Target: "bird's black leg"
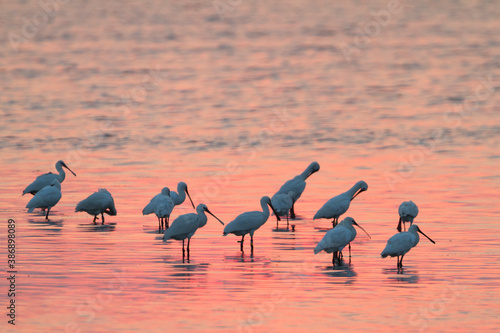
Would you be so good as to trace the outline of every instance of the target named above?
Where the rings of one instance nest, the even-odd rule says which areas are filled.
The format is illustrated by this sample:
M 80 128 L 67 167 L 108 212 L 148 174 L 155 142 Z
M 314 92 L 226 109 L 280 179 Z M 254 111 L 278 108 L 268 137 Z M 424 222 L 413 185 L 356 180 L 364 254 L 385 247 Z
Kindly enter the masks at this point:
M 46 219 L 48 220 L 48 216 L 50 211 L 50 207 L 49 209 L 48 207 L 46 215 Z
M 94 224 L 98 224 L 96 222 L 97 216 L 98 215 L 95 215 L 93 221 Z
M 295 219 L 296 216 L 294 210 L 294 203 L 293 203 L 291 208 L 290 211 L 290 218 Z
M 188 238 L 187 247 L 187 260 L 189 264 L 190 256 L 190 238 Z
M 332 262 L 333 266 L 335 266 L 336 252 L 337 251 L 334 251 L 332 257 Z
M 237 242 L 240 242 L 240 249 L 243 253 L 243 249 L 244 237 L 246 235 L 242 235 L 242 237 L 240 241 Z
M 401 231 L 402 218 L 400 216 L 399 221 L 397 228 L 398 232 L 402 232 Z
M 279 227 L 278 221 L 279 223 L 278 219 L 278 215 L 276 215 L 276 229 L 280 228 Z
M 169 228 L 169 216 L 167 216 L 166 219 L 165 226 L 165 230 Z
M 289 212 L 287 212 L 287 231 L 289 227 Z
M 182 248 L 183 260 L 185 256 L 184 239 L 183 238 L 182 243 Z
M 252 254 L 254 249 L 253 242 L 253 236 L 251 233 L 251 252 Z
M 158 233 L 161 233 L 161 222 L 159 216 L 158 218 L 159 228 Z
M 103 212 L 101 212 L 102 221 L 102 225 L 104 225 L 105 220 L 104 217 Z
M 351 245 L 349 242 L 349 258 L 351 258 Z

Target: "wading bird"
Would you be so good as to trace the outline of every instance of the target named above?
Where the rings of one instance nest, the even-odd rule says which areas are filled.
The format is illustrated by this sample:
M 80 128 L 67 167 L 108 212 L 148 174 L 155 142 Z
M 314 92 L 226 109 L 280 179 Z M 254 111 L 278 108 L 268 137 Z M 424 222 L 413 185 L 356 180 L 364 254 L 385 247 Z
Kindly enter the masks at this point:
M 398 231 L 401 232 L 401 224 L 403 221 L 404 229 L 406 232 L 405 222 L 410 222 L 410 227 L 412 224 L 414 219 L 418 214 L 419 211 L 417 205 L 412 201 L 405 201 L 400 205 L 399 209 L 399 213 L 400 217 L 399 222 L 397 228 Z
M 187 184 L 183 182 L 179 182 L 177 188 L 177 192 L 173 191 L 170 191 L 170 195 L 172 199 L 175 206 L 182 204 L 185 200 L 186 196 L 186 193 L 189 198 L 194 209 L 196 207 L 195 206 L 189 194 Z
M 316 254 L 324 250 L 325 252 L 329 253 L 333 253 L 332 263 L 335 265 L 335 259 L 341 260 L 341 252 L 346 245 L 349 245 L 349 258 L 351 258 L 351 247 L 350 243 L 355 239 L 357 233 L 353 225 L 355 225 L 365 232 L 371 240 L 370 236 L 352 217 L 347 217 L 332 229 L 328 230 L 323 238 L 314 249 L 314 253 Z
M 207 212 L 215 218 L 223 225 L 225 224 L 208 210 L 207 206 L 203 204 L 199 204 L 196 208 L 196 213 L 190 213 L 181 215 L 174 220 L 172 224 L 165 232 L 163 238 L 163 242 L 167 242 L 169 239 L 182 240 L 182 245 L 183 259 L 185 256 L 184 241 L 187 237 L 188 240 L 187 245 L 187 258 L 189 261 L 190 251 L 190 240 L 191 238 L 199 228 L 201 228 L 206 225 L 207 221 L 207 217 L 204 212 Z
M 174 203 L 170 195 L 170 191 L 168 187 L 164 187 L 160 194 L 155 195 L 150 201 L 148 205 L 146 205 L 142 211 L 143 215 L 147 215 L 153 213 L 155 213 L 158 219 L 159 227 L 159 234 L 160 232 L 169 228 L 169 218 L 172 211 L 174 207 Z
M 57 179 L 53 179 L 50 184 L 46 186 L 37 192 L 28 203 L 26 207 L 30 213 L 36 208 L 48 209 L 47 210 L 45 218 L 48 220 L 48 216 L 51 208 L 58 203 L 62 196 L 61 191 L 61 187 L 60 183 Z
M 336 196 L 327 201 L 322 207 L 318 210 L 313 219 L 321 219 L 319 218 L 333 219 L 332 223 L 335 227 L 338 223 L 339 217 L 343 214 L 349 209 L 350 203 L 354 198 L 362 192 L 367 190 L 368 186 L 366 182 L 362 181 L 358 181 L 351 189 L 346 192 Z
M 287 229 L 289 225 L 289 213 L 293 205 L 293 201 L 294 193 L 295 192 L 291 191 L 287 193 L 289 194 L 278 194 L 274 196 L 271 200 L 271 203 L 275 210 L 278 215 L 277 215 L 276 214 L 277 219 L 277 223 L 276 228 L 278 228 L 278 216 L 286 216 L 287 218 Z
M 102 221 L 103 225 L 105 221 L 103 213 L 113 216 L 117 214 L 113 198 L 110 192 L 102 188 L 95 192 L 85 199 L 79 202 L 76 207 L 75 212 L 85 211 L 89 214 L 94 216 L 93 223 L 96 224 L 97 216 L 101 213 Z
M 65 178 L 65 172 L 63 169 L 63 167 L 67 169 L 75 176 L 77 175 L 61 160 L 54 165 L 59 174 L 54 174 L 51 172 L 38 176 L 32 183 L 25 188 L 22 195 L 27 194 L 25 193 L 30 193 L 34 195 L 46 186 L 51 185 L 53 180 L 57 179 L 59 183 L 63 182 Z
M 290 217 L 295 220 L 295 214 L 294 205 L 302 194 L 306 186 L 305 180 L 315 172 L 319 171 L 320 167 L 317 162 L 312 162 L 305 170 L 304 172 L 291 179 L 286 182 L 281 187 L 275 195 L 273 195 L 273 199 L 280 194 L 287 194 L 291 191 L 295 193 L 292 198 L 293 202 L 292 206 L 290 210 Z
M 431 242 L 435 244 L 435 242 L 421 231 L 416 224 L 411 226 L 407 232 L 400 232 L 396 234 L 389 239 L 385 248 L 381 253 L 382 259 L 388 256 L 393 257 L 397 256 L 397 266 L 398 272 L 402 271 L 402 262 L 404 255 L 417 245 L 419 241 L 419 237 L 418 233 L 420 233 L 430 240 Z
M 278 221 L 280 220 L 278 213 L 274 209 L 272 205 L 271 200 L 268 196 L 261 197 L 260 203 L 263 211 L 255 211 L 247 212 L 243 213 L 238 216 L 224 228 L 223 235 L 224 236 L 231 233 L 237 236 L 242 236 L 241 240 L 237 242 L 241 242 L 240 248 L 243 252 L 243 244 L 245 235 L 249 233 L 251 238 L 251 250 L 253 253 L 253 238 L 254 232 L 258 229 L 268 220 L 270 213 L 268 206 L 269 205 L 277 217 Z

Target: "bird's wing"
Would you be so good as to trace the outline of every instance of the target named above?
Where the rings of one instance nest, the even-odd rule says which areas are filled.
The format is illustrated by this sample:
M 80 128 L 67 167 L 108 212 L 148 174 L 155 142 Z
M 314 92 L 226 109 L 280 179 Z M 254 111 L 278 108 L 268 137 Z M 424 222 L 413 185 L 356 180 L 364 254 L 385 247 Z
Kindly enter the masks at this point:
M 324 250 L 328 253 L 335 251 L 340 251 L 351 241 L 352 233 L 346 227 L 342 226 L 336 226 L 335 228 L 328 231 L 323 238 L 318 244 L 314 250 L 315 254 L 323 250 Z
M 173 201 L 170 197 L 165 195 L 162 195 L 156 199 L 155 202 L 154 213 L 159 217 L 165 217 L 170 215 L 174 207 Z
M 250 212 L 246 212 L 239 215 L 224 228 L 224 234 L 231 233 L 237 231 L 248 231 L 253 229 L 257 229 L 264 223 L 263 219 L 262 212 L 258 211 L 254 211 Z
M 294 191 L 293 202 L 296 202 L 300 197 L 304 190 L 306 186 L 306 182 L 299 176 L 297 176 L 285 182 L 278 191 L 275 195 L 275 196 L 279 194 L 287 194 L 291 191 Z
M 276 211 L 280 216 L 285 215 L 286 215 L 291 208 L 293 204 L 293 202 L 290 196 L 284 194 L 281 194 L 274 196 L 271 201 L 272 206 L 273 206 Z
M 26 208 L 29 208 L 29 212 L 32 212 L 34 208 L 45 208 L 52 207 L 58 203 L 62 196 L 61 191 L 57 188 L 53 186 L 46 186 L 41 190 L 36 193 L 34 197 L 30 200 L 26 206 Z
M 196 231 L 199 225 L 199 216 L 195 213 L 188 213 L 190 214 L 185 214 L 178 217 L 173 221 L 169 228 L 165 231 L 163 239 L 165 241 L 173 237 L 180 235 L 188 234 Z
M 327 201 L 318 211 L 312 219 L 326 218 L 330 218 L 341 215 L 348 210 L 350 204 L 350 200 L 345 196 L 339 195 Z
M 43 174 L 37 177 L 32 183 L 27 186 L 23 192 L 23 194 L 34 192 L 37 192 L 41 190 L 46 186 L 50 185 L 51 184 L 53 180 L 57 178 L 57 175 L 53 174 L 50 171 L 49 173 Z
M 409 232 L 404 232 L 393 235 L 388 241 L 385 248 L 380 255 L 383 257 L 390 256 L 394 256 L 403 254 L 409 251 L 414 245 L 414 236 Z

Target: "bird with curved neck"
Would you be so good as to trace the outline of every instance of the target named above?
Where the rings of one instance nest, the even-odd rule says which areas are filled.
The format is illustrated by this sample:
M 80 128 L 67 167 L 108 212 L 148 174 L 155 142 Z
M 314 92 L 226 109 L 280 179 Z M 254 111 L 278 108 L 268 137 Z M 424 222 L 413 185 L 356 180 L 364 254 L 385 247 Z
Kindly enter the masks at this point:
M 195 206 L 189 194 L 187 184 L 184 182 L 179 182 L 177 188 L 177 192 L 173 191 L 170 191 L 170 196 L 172 199 L 175 206 L 182 204 L 185 201 L 186 197 L 186 193 L 189 198 L 191 202 L 193 208 L 195 208 Z
M 260 201 L 262 211 L 256 211 L 246 212 L 239 215 L 231 222 L 226 225 L 223 232 L 223 237 L 231 233 L 237 236 L 242 236 L 240 243 L 240 250 L 243 251 L 243 246 L 244 238 L 246 234 L 250 234 L 251 240 L 251 250 L 253 254 L 253 236 L 256 230 L 260 228 L 268 219 L 270 215 L 269 206 L 273 211 L 279 220 L 280 220 L 279 216 L 275 210 L 272 205 L 271 200 L 268 196 L 263 196 Z
M 219 219 L 215 215 L 209 211 L 208 207 L 204 204 L 199 204 L 196 208 L 196 213 L 190 213 L 181 215 L 174 220 L 172 224 L 165 232 L 163 238 L 163 242 L 167 242 L 169 239 L 182 240 L 183 242 L 182 248 L 183 256 L 183 260 L 185 256 L 184 241 L 187 237 L 188 240 L 187 245 L 187 259 L 189 262 L 190 250 L 190 240 L 191 238 L 199 228 L 201 228 L 206 225 L 208 219 L 204 212 L 207 212 L 215 218 L 223 225 L 225 224 Z
M 156 195 L 150 200 L 149 204 L 145 206 L 142 212 L 144 216 L 145 215 L 155 213 L 158 219 L 159 227 L 159 233 L 164 230 L 168 229 L 169 225 L 169 218 L 174 207 L 174 203 L 170 195 L 170 191 L 168 187 L 164 187 L 160 193 Z
M 290 217 L 294 220 L 296 216 L 295 212 L 294 205 L 301 196 L 306 186 L 306 182 L 307 178 L 311 176 L 314 173 L 320 170 L 320 166 L 317 162 L 313 162 L 299 175 L 298 175 L 284 183 L 278 191 L 273 195 L 273 199 L 278 195 L 283 194 L 287 194 L 290 192 L 295 192 L 292 198 L 293 202 L 292 206 L 290 210 Z
M 421 230 L 416 224 L 412 224 L 407 232 L 399 232 L 394 235 L 387 241 L 387 245 L 381 253 L 381 257 L 384 258 L 388 256 L 393 257 L 397 256 L 397 267 L 398 273 L 402 271 L 402 262 L 404 255 L 410 251 L 414 247 L 419 243 L 419 237 L 418 233 L 422 234 L 434 244 L 436 242 L 430 238 L 425 234 Z
M 65 180 L 65 172 L 63 167 L 67 169 L 75 176 L 77 175 L 60 159 L 55 165 L 58 175 L 51 172 L 43 174 L 39 176 L 30 184 L 25 188 L 22 195 L 29 193 L 35 195 L 39 191 L 45 187 L 50 185 L 54 179 L 57 179 L 60 184 Z
M 46 186 L 35 194 L 25 207 L 29 208 L 28 212 L 32 212 L 36 208 L 48 209 L 47 210 L 45 217 L 48 220 L 50 209 L 58 203 L 62 196 L 61 191 L 61 187 L 60 183 L 57 179 L 53 179 L 50 185 Z
M 318 210 L 313 219 L 321 219 L 319 218 L 333 219 L 332 223 L 334 227 L 338 224 L 338 220 L 340 216 L 346 212 L 349 208 L 351 201 L 358 195 L 362 192 L 366 191 L 368 187 L 367 183 L 363 181 L 358 181 L 352 188 L 345 192 L 330 199 Z

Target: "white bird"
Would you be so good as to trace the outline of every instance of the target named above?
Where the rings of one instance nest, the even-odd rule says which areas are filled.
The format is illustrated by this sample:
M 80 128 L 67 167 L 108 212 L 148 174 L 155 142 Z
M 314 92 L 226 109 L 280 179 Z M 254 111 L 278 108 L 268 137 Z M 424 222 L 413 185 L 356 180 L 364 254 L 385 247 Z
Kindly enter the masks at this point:
M 159 225 L 159 234 L 163 229 L 168 229 L 169 225 L 169 218 L 172 211 L 174 207 L 174 203 L 170 195 L 170 191 L 168 187 L 164 187 L 160 194 L 155 195 L 150 201 L 148 205 L 146 205 L 142 211 L 143 215 L 147 215 L 153 213 L 155 213 L 158 219 Z
M 271 199 L 267 196 L 261 197 L 260 203 L 263 211 L 256 211 L 246 212 L 239 215 L 231 222 L 224 227 L 223 236 L 231 233 L 237 236 L 242 236 L 240 243 L 241 243 L 240 248 L 242 252 L 243 250 L 244 235 L 250 233 L 251 238 L 251 250 L 253 253 L 253 238 L 254 232 L 258 229 L 268 220 L 270 213 L 268 206 L 269 205 L 274 212 L 277 217 L 278 221 L 280 220 L 279 216 L 272 206 Z
M 399 222 L 397 228 L 398 231 L 401 232 L 401 222 L 403 222 L 405 231 L 406 231 L 405 222 L 410 222 L 410 225 L 412 225 L 414 219 L 418 214 L 419 211 L 417 205 L 412 201 L 404 201 L 399 207 L 399 213 L 400 217 Z
M 419 241 L 419 237 L 418 233 L 420 233 L 429 239 L 433 243 L 435 244 L 435 242 L 421 231 L 416 224 L 411 226 L 407 232 L 400 232 L 396 234 L 389 239 L 385 248 L 381 253 L 382 259 L 388 256 L 392 257 L 397 256 L 397 265 L 398 273 L 402 268 L 402 262 L 404 255 L 417 245 Z M 401 259 L 398 257 L 401 256 Z
M 94 215 L 93 223 L 96 224 L 96 219 L 98 219 L 98 214 L 101 214 L 102 220 L 102 225 L 105 222 L 103 213 L 113 216 L 117 214 L 113 198 L 110 192 L 102 188 L 92 194 L 85 199 L 79 202 L 76 207 L 75 212 L 79 212 L 82 211 L 86 212 L 90 215 Z
M 28 203 L 26 207 L 30 213 L 36 208 L 47 209 L 46 216 L 47 220 L 51 208 L 57 204 L 62 197 L 61 190 L 61 184 L 57 179 L 53 179 L 50 184 L 46 186 L 37 192 Z
M 294 205 L 302 194 L 306 186 L 305 180 L 315 172 L 319 171 L 320 167 L 317 162 L 312 162 L 305 170 L 304 172 L 291 179 L 286 182 L 281 187 L 275 195 L 273 195 L 273 198 L 279 194 L 287 194 L 291 191 L 293 191 L 294 195 L 292 198 L 293 202 L 292 206 L 290 210 L 290 218 L 295 219 Z
M 184 245 L 184 241 L 187 237 L 188 240 L 187 247 L 187 258 L 189 261 L 190 245 L 190 240 L 191 238 L 199 228 L 201 228 L 206 225 L 207 221 L 207 217 L 204 212 L 206 212 L 210 214 L 214 217 L 223 225 L 225 224 L 208 210 L 207 206 L 203 204 L 199 204 L 196 208 L 196 213 L 190 213 L 181 215 L 174 220 L 172 224 L 165 232 L 163 238 L 163 242 L 167 242 L 169 239 L 182 240 L 183 244 L 182 249 L 184 258 L 185 254 Z
M 351 189 L 341 194 L 334 197 L 329 200 L 318 210 L 313 219 L 317 219 L 324 218 L 329 219 L 333 218 L 332 222 L 333 226 L 337 225 L 339 217 L 343 214 L 349 209 L 350 203 L 356 196 L 362 192 L 367 190 L 368 186 L 366 182 L 362 181 L 358 181 Z
M 179 182 L 177 188 L 177 192 L 173 191 L 169 192 L 175 206 L 182 204 L 185 200 L 187 194 L 192 204 L 193 208 L 195 208 L 195 206 L 189 194 L 187 184 L 183 182 Z
M 295 195 L 293 191 L 291 191 L 286 194 L 275 194 L 271 200 L 271 203 L 275 210 L 279 216 L 286 216 L 287 218 L 287 229 L 289 225 L 289 213 L 293 205 L 293 199 L 294 195 Z M 277 223 L 276 227 L 278 228 L 278 217 L 277 219 Z
M 34 195 L 46 186 L 51 185 L 52 181 L 56 178 L 61 184 L 65 178 L 65 173 L 63 167 L 67 169 L 75 176 L 77 175 L 61 160 L 54 165 L 59 174 L 54 174 L 51 172 L 38 176 L 32 183 L 25 188 L 22 195 L 27 194 L 25 193 L 30 193 Z
M 347 217 L 332 229 L 328 230 L 324 237 L 317 245 L 314 250 L 315 255 L 323 250 L 328 253 L 333 253 L 332 263 L 335 264 L 335 258 L 342 259 L 339 255 L 345 246 L 349 244 L 349 257 L 351 257 L 351 247 L 350 243 L 355 239 L 357 233 L 353 225 L 355 225 L 365 232 L 371 240 L 370 236 L 352 217 Z

